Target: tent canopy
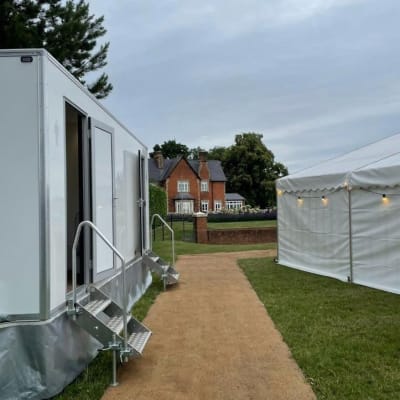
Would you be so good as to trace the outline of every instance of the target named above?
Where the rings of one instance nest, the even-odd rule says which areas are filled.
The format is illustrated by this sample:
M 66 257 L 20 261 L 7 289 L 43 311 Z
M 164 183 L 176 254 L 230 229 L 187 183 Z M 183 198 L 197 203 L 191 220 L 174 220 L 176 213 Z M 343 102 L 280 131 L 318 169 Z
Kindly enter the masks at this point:
M 276 184 L 277 189 L 287 192 L 296 192 L 330 190 L 335 190 L 348 186 L 353 187 L 392 187 L 400 184 L 400 134 L 396 134 L 343 155 L 323 162 L 317 165 L 279 179 Z

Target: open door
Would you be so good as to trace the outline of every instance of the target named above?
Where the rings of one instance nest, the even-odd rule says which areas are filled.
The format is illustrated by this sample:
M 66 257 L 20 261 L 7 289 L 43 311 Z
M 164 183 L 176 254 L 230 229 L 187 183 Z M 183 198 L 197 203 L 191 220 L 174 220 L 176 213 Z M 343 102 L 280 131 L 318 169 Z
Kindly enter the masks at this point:
M 67 237 L 66 250 L 67 248 L 67 284 L 66 289 L 68 293 L 72 287 L 72 247 L 77 227 L 81 221 L 91 218 L 89 202 L 89 192 L 85 188 L 89 186 L 88 179 L 89 164 L 87 155 L 89 150 L 89 144 L 86 127 L 87 121 L 86 116 L 79 110 L 67 102 L 65 102 L 65 142 L 66 156 L 65 160 L 66 164 L 66 200 L 67 216 L 66 214 L 67 229 L 66 233 Z M 88 245 L 88 236 L 83 234 L 80 239 L 77 251 L 77 286 L 81 285 L 89 281 L 90 245 Z
M 113 129 L 98 121 L 91 119 L 90 127 L 91 133 L 91 178 L 92 188 L 91 192 L 92 204 L 92 221 L 113 245 L 114 243 L 114 188 L 113 147 Z M 113 274 L 115 270 L 115 259 L 113 253 L 97 235 L 92 235 L 93 251 L 93 282 L 96 282 Z

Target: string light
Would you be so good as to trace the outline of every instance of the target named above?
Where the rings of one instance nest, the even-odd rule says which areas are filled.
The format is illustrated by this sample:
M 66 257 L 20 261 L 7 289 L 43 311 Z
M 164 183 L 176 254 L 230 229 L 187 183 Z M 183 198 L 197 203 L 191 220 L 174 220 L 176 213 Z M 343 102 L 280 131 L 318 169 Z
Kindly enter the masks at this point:
M 298 196 L 297 199 L 298 206 L 301 206 L 303 203 L 303 198 L 300 196 Z

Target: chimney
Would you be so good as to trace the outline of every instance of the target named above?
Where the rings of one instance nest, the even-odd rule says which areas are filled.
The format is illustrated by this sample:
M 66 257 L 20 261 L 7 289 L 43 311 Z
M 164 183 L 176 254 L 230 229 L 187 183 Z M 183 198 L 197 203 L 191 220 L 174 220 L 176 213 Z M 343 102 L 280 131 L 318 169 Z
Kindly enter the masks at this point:
M 199 151 L 199 160 L 202 164 L 203 163 L 207 162 L 207 158 L 208 152 L 206 151 Z
M 164 167 L 164 158 L 161 151 L 155 151 L 153 157 L 155 161 L 157 166 L 159 169 L 163 169 Z

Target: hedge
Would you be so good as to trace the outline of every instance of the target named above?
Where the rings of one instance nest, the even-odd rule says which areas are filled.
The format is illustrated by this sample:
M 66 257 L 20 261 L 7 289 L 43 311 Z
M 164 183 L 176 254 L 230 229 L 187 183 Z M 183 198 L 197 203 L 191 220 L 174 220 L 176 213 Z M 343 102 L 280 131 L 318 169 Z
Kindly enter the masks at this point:
M 165 191 L 161 188 L 153 184 L 149 184 L 149 200 L 150 206 L 149 204 L 150 218 L 154 214 L 158 214 L 165 218 L 167 214 L 167 195 Z

